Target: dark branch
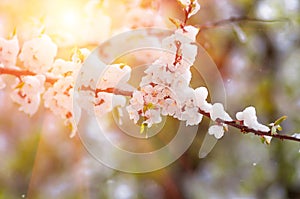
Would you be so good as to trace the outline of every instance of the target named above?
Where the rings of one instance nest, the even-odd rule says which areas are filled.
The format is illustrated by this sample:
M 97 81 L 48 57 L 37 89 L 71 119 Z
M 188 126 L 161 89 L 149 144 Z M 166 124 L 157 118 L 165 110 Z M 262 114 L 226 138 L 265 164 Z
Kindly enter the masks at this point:
M 226 124 L 230 126 L 238 129 L 243 133 L 252 133 L 259 136 L 270 136 L 274 138 L 277 138 L 283 140 L 290 140 L 300 142 L 300 139 L 292 136 L 280 134 L 271 134 L 271 129 L 269 132 L 265 132 L 252 129 L 240 123 L 242 122 L 238 121 L 225 121 L 218 119 L 218 122 Z M 199 109 L 199 113 L 200 113 L 205 116 L 211 119 L 210 114 L 203 111 Z

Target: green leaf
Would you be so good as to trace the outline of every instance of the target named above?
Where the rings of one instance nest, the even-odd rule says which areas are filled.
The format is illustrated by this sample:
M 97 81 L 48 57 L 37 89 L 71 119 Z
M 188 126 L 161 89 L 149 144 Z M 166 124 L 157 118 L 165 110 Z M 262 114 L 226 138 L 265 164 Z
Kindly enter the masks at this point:
M 274 122 L 274 126 L 276 126 L 280 124 L 285 120 L 287 119 L 287 116 L 283 116 L 281 117 Z
M 265 145 L 266 140 L 265 137 L 262 136 L 260 139 L 263 145 L 264 143 Z

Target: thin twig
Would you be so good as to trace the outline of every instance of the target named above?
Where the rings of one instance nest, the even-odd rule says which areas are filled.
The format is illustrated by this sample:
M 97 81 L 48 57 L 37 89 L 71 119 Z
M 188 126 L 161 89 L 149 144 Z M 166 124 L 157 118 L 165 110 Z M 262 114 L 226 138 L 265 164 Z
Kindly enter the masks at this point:
M 252 22 L 269 23 L 285 22 L 289 22 L 290 24 L 290 19 L 286 18 L 282 18 L 271 20 L 265 20 L 257 18 L 253 18 L 245 16 L 240 16 L 242 17 L 230 17 L 229 19 L 219 20 L 218 21 L 205 23 L 201 25 L 195 25 L 200 29 L 199 32 L 206 30 L 216 28 L 218 27 L 227 25 L 232 23 L 245 22 Z
M 23 76 L 34 76 L 38 74 L 27 70 L 22 70 L 11 68 L 6 68 L 0 67 L 0 75 L 3 74 L 15 76 L 19 78 L 21 78 Z M 51 83 L 49 84 L 54 84 L 58 79 L 50 77 L 49 77 L 45 75 L 46 77 L 46 82 Z
M 241 124 L 240 121 L 225 121 L 218 119 L 218 122 L 226 124 L 230 126 L 238 129 L 243 133 L 252 133 L 259 136 L 270 136 L 274 138 L 277 138 L 283 140 L 290 140 L 300 142 L 300 140 L 299 138 L 287 135 L 279 134 L 271 134 L 271 130 L 268 131 L 270 132 L 265 132 L 257 130 L 252 129 L 246 126 Z M 211 119 L 211 118 L 210 114 L 204 111 L 199 109 L 199 113 L 200 113 L 205 116 Z

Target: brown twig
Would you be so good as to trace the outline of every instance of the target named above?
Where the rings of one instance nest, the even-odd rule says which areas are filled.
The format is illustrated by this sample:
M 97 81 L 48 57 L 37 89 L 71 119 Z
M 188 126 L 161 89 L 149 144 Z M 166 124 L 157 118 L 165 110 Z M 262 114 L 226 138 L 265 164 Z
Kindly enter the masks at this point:
M 240 123 L 242 122 L 238 121 L 225 121 L 218 119 L 218 122 L 221 123 L 227 124 L 227 125 L 238 129 L 243 133 L 252 133 L 259 136 L 269 136 L 283 140 L 290 140 L 300 142 L 300 139 L 292 136 L 280 134 L 271 134 L 271 129 L 269 132 L 265 132 L 252 129 Z M 119 89 L 109 88 L 101 90 L 102 89 L 96 89 L 96 93 L 103 92 L 113 93 L 117 95 L 132 96 L 133 91 L 123 91 Z M 199 108 L 199 113 L 210 119 L 211 119 L 210 113 L 208 113 L 200 109 Z
M 255 18 L 253 18 L 245 16 L 240 16 L 242 17 L 230 17 L 229 19 L 219 20 L 214 22 L 210 22 L 200 25 L 195 25 L 200 29 L 199 32 L 206 30 L 216 28 L 222 26 L 223 26 L 234 23 L 243 22 L 253 22 L 268 23 L 285 22 L 289 22 L 291 21 L 287 18 L 283 18 L 271 20 L 266 20 Z
M 280 134 L 271 134 L 271 129 L 269 132 L 265 132 L 257 130 L 252 129 L 246 126 L 241 124 L 241 122 L 236 120 L 237 121 L 225 121 L 218 119 L 219 124 L 220 123 L 223 123 L 235 128 L 239 129 L 242 133 L 252 133 L 259 136 L 270 136 L 274 138 L 277 138 L 283 140 L 290 140 L 300 142 L 300 139 L 292 136 Z M 204 111 L 199 109 L 199 113 L 200 113 L 205 116 L 211 119 L 210 114 Z
M 27 70 L 22 70 L 11 68 L 6 68 L 0 67 L 0 75 L 3 74 L 15 76 L 19 78 L 21 78 L 23 76 L 34 76 L 38 74 Z M 55 78 L 50 77 L 46 76 L 46 82 L 53 84 L 58 80 Z

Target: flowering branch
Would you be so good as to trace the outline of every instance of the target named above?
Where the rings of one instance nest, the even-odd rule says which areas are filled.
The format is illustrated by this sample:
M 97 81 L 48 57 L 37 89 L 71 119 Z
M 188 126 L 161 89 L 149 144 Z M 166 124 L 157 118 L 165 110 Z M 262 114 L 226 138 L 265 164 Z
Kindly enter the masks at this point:
M 23 76 L 34 76 L 38 74 L 27 70 L 22 70 L 11 68 L 6 68 L 0 67 L 0 75 L 3 74 L 12 75 L 17 77 L 20 78 Z M 46 80 L 45 81 L 51 84 L 53 84 L 58 80 L 55 78 L 46 76 Z
M 269 136 L 282 140 L 290 140 L 300 142 L 300 138 L 287 135 L 279 134 L 273 134 L 272 135 L 271 130 L 269 132 L 265 132 L 257 130 L 255 130 L 244 125 L 242 121 L 237 120 L 231 121 L 226 121 L 219 119 L 217 119 L 217 122 L 220 123 L 226 124 L 230 126 L 240 130 L 243 133 L 252 133 L 259 136 Z M 118 89 L 112 88 L 108 88 L 106 89 L 96 89 L 95 93 L 103 92 L 112 93 L 118 95 L 128 96 L 132 96 L 134 92 L 130 91 L 125 91 Z M 200 109 L 199 108 L 199 113 L 210 119 L 211 119 L 210 113 L 208 113 Z
M 210 29 L 217 28 L 221 26 L 223 26 L 234 23 L 245 22 L 256 22 L 267 23 L 284 22 L 289 22 L 289 19 L 287 18 L 283 18 L 271 20 L 266 20 L 255 18 L 253 18 L 245 16 L 240 16 L 242 17 L 231 17 L 227 19 L 215 21 L 216 22 L 211 22 L 205 23 L 201 25 L 195 25 L 195 27 L 197 27 L 200 29 L 199 32 Z
M 270 129 L 270 131 L 269 132 L 265 132 L 257 130 L 252 129 L 244 125 L 242 121 L 237 120 L 231 121 L 226 121 L 219 119 L 216 122 L 226 124 L 230 126 L 238 129 L 243 133 L 252 133 L 259 136 L 269 136 L 283 140 L 290 140 L 300 142 L 300 138 L 295 137 L 287 135 L 277 134 L 272 134 Z M 37 75 L 36 73 L 26 70 L 21 70 L 9 68 L 1 68 L 0 66 L 0 74 L 6 74 L 15 76 L 19 78 L 22 76 L 33 76 Z M 96 88 L 95 93 L 97 97 L 97 93 L 103 92 L 107 93 L 111 93 L 117 95 L 128 96 L 132 96 L 134 92 L 130 91 L 127 91 L 115 88 L 108 88 L 104 89 L 97 89 Z M 210 113 L 208 113 L 200 109 L 199 108 L 199 113 L 207 117 L 207 118 L 211 119 Z M 46 82 L 53 84 L 58 80 L 50 77 L 46 77 Z M 90 90 L 92 89 L 85 88 L 81 88 L 81 90 Z
M 244 125 L 243 126 L 243 122 L 238 120 L 230 121 L 226 121 L 219 119 L 217 119 L 217 122 L 220 123 L 226 124 L 230 126 L 238 129 L 243 133 L 252 133 L 259 136 L 269 136 L 283 140 L 290 140 L 300 142 L 300 138 L 295 137 L 287 135 L 277 134 L 273 134 L 272 135 L 271 130 L 269 132 L 265 132 L 257 130 L 252 129 Z M 200 109 L 199 108 L 199 113 L 211 119 L 210 113 L 208 113 Z

